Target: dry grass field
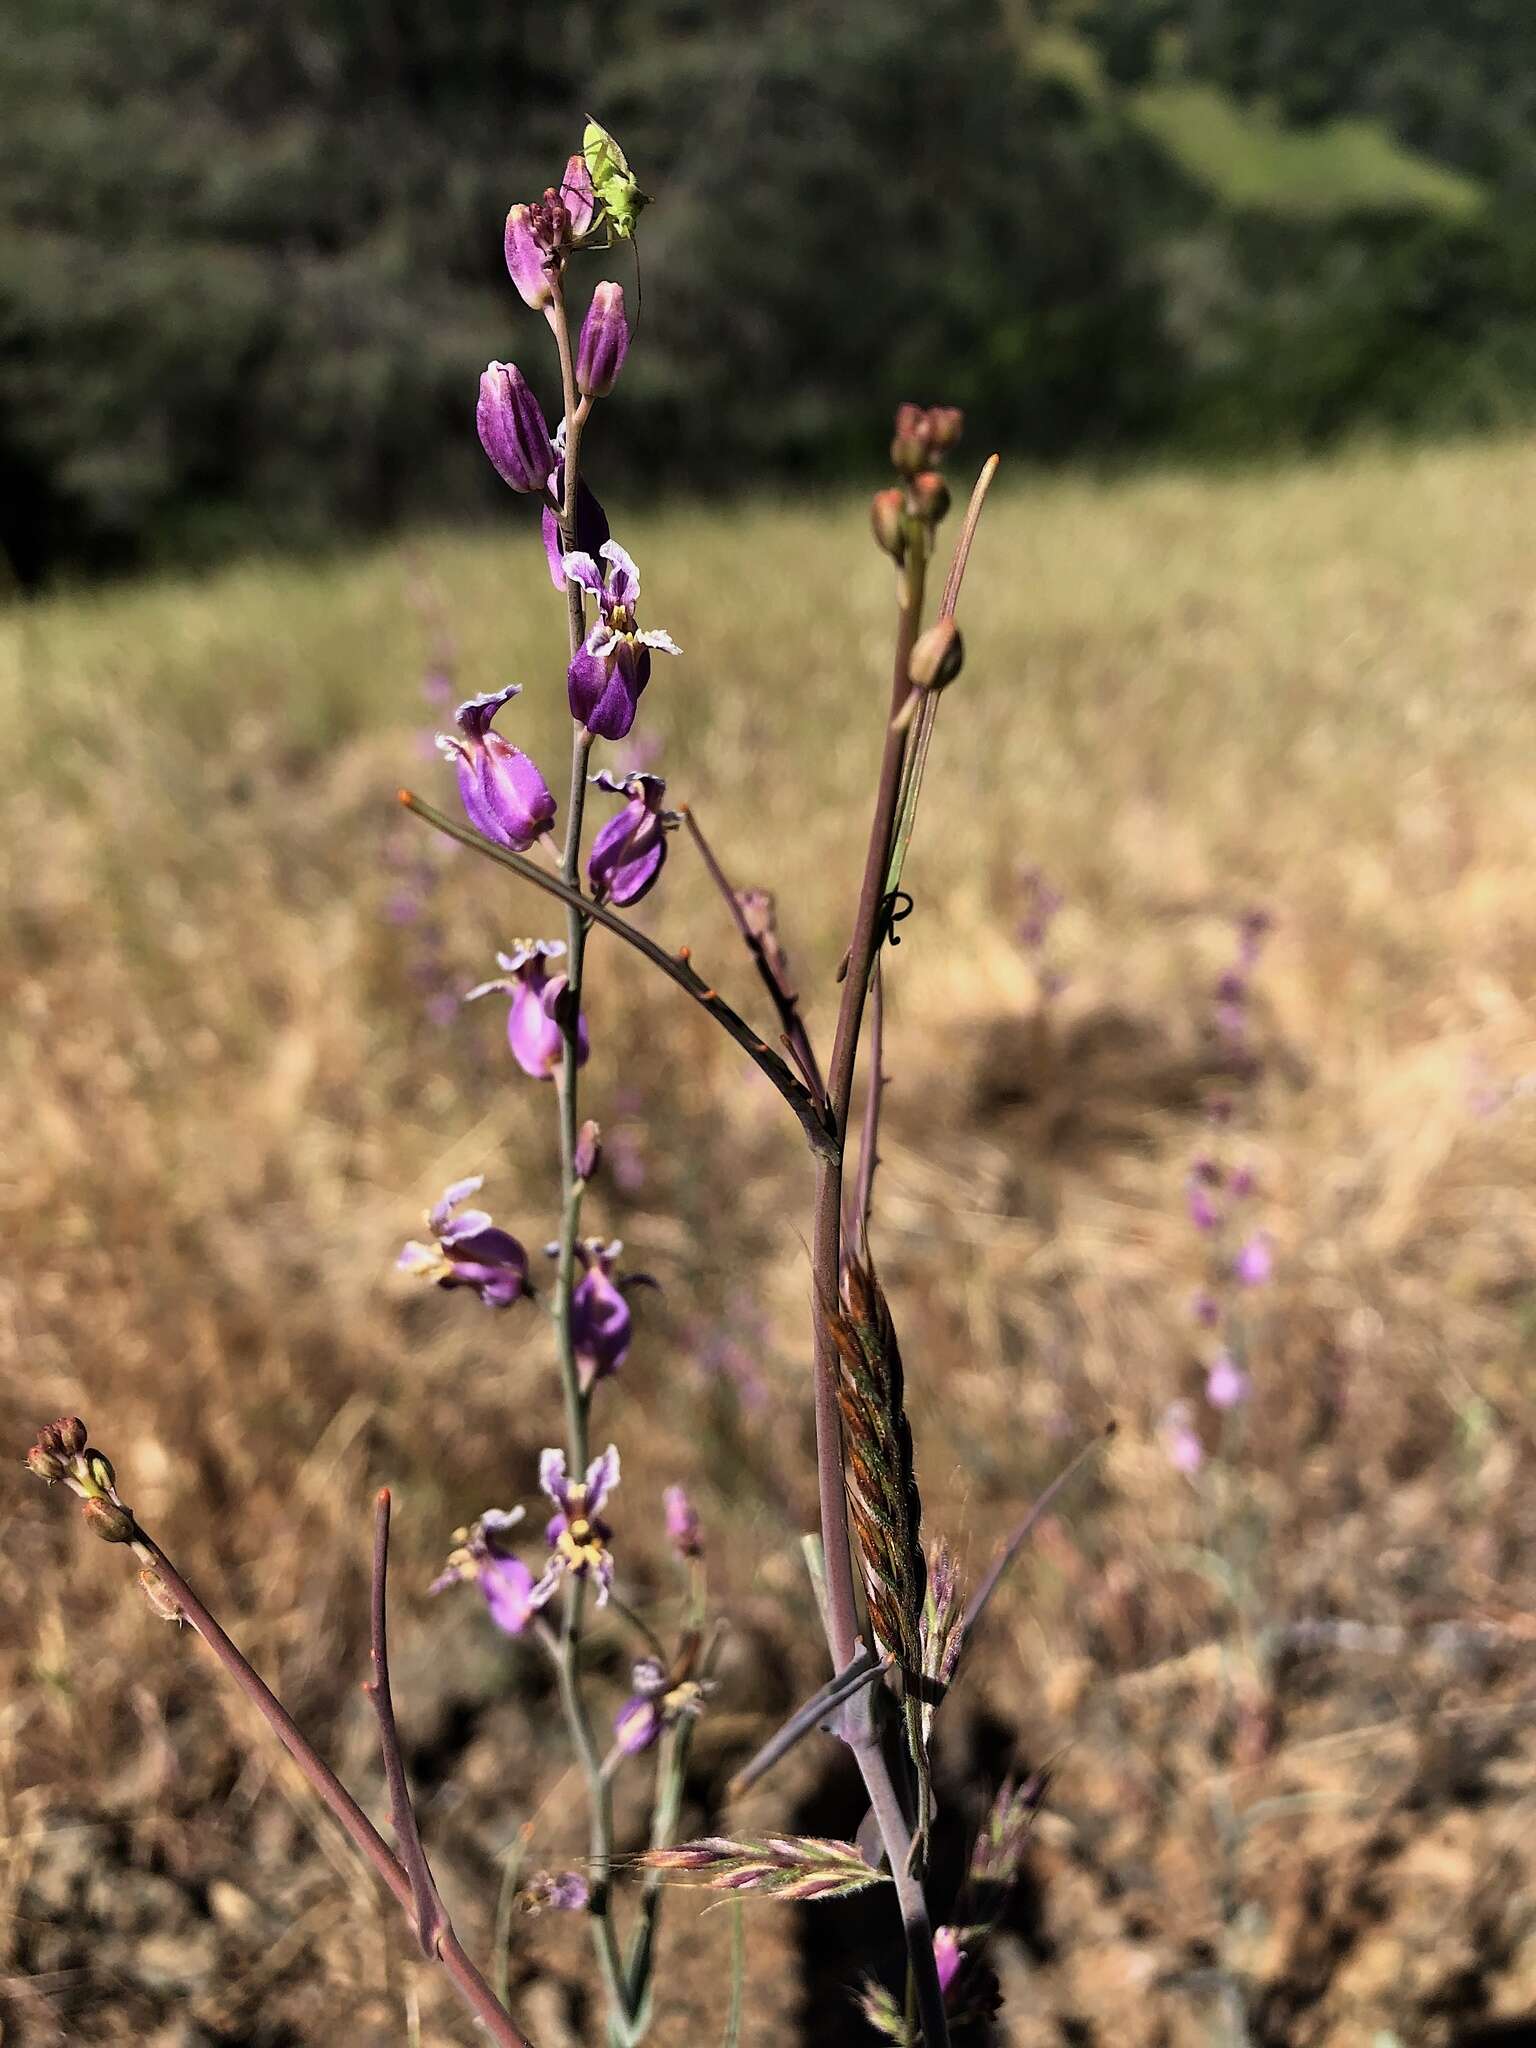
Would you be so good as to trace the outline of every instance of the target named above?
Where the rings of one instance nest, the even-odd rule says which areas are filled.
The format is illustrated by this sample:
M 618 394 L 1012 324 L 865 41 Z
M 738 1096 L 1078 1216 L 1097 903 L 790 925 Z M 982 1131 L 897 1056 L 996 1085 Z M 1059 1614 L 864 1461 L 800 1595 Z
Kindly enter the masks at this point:
M 1536 455 L 1511 443 L 1246 474 L 1005 483 L 985 523 L 966 596 L 967 671 L 946 700 L 908 877 L 917 903 L 889 972 L 891 1092 L 875 1239 L 901 1331 L 928 1526 L 952 1536 L 973 1579 L 1020 1508 L 1110 1414 L 1119 1434 L 1024 1555 L 947 1721 L 942 1864 L 1004 1772 L 1055 1760 L 1053 1793 L 997 1963 L 1007 2001 L 998 2038 L 1025 2048 L 1462 2048 L 1536 2038 L 1536 1510 L 1531 1442 L 1536 1236 Z M 498 534 L 44 600 L 0 615 L 4 1236 L 0 1297 L 0 2040 L 32 2044 L 468 2044 L 467 2024 L 400 1948 L 374 1887 L 188 1635 L 152 1618 L 122 1564 L 19 1464 L 41 1421 L 82 1412 L 136 1508 L 374 1811 L 381 1793 L 363 1677 L 369 1494 L 396 1489 L 396 1685 L 429 1842 L 466 1941 L 485 1956 L 507 1851 L 554 1868 L 579 1857 L 583 1823 L 544 1669 L 471 1601 L 424 1597 L 453 1525 L 522 1493 L 561 1423 L 544 1320 L 410 1287 L 392 1258 L 447 1180 L 482 1171 L 497 1218 L 537 1245 L 556 1218 L 552 1102 L 509 1063 L 499 1004 L 449 1005 L 513 936 L 556 928 L 512 878 L 434 841 L 390 801 L 401 780 L 448 800 L 420 687 L 434 632 L 413 585 L 435 587 L 463 693 L 524 681 L 506 725 L 552 769 L 566 757 L 560 613 L 517 505 Z M 603 1414 L 626 1460 L 615 1525 L 638 1599 L 672 1611 L 659 1492 L 684 1480 L 705 1518 L 712 1585 L 733 1629 L 688 1786 L 688 1831 L 719 1822 L 726 1779 L 822 1670 L 796 1538 L 814 1519 L 807 1357 L 809 1170 L 794 1124 L 710 1022 L 601 937 L 594 941 L 587 1101 L 610 1135 L 609 1169 L 587 1212 L 662 1283 Z M 614 518 L 646 575 L 646 615 L 687 649 L 657 674 L 637 728 L 741 881 L 773 885 L 814 1028 L 829 1024 L 886 692 L 890 580 L 856 501 Z M 1275 1270 L 1245 1309 L 1251 1401 L 1211 1412 L 1189 1303 L 1204 1268 L 1185 1193 L 1219 1091 Z M 855 1904 L 749 1910 L 745 2043 L 857 2041 L 841 1970 L 868 1923 Z M 513 1922 L 509 1966 L 516 2008 L 542 2048 L 597 2039 L 581 1930 L 555 1916 Z M 654 2040 L 713 2045 L 724 2031 L 730 1918 L 675 1895 Z M 756 1014 L 755 983 L 688 846 L 638 915 Z M 745 1821 L 851 1828 L 856 1784 L 819 1738 L 749 1798 Z M 1238 918 L 1270 916 L 1239 1062 L 1212 1021 Z M 1170 1462 L 1166 1418 L 1187 1401 L 1207 1457 L 1193 1476 Z M 1025 941 L 1034 869 L 1063 899 L 1041 954 Z M 593 1654 L 623 1695 L 622 1643 L 598 1634 Z

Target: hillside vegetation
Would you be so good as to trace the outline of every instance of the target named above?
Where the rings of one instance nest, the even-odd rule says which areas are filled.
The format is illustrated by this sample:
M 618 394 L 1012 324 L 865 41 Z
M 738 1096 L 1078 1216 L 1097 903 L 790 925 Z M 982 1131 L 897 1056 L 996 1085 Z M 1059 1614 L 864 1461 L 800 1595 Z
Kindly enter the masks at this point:
M 1224 2003 L 1260 2048 L 1451 2043 L 1536 2006 L 1528 1657 L 1536 1590 L 1530 1399 L 1536 1320 L 1536 905 L 1529 878 L 1536 819 L 1536 464 L 1515 442 L 1205 477 L 1156 473 L 1110 485 L 1014 477 L 988 516 L 965 600 L 969 663 L 944 705 L 891 976 L 890 1122 L 875 1241 L 901 1330 L 926 1512 L 976 1578 L 1020 1507 L 1111 1414 L 1120 1434 L 1027 1552 L 949 1720 L 956 1787 L 1055 1760 L 1056 1779 L 1003 1955 L 1013 2043 L 1198 2048 Z M 466 1938 L 485 1953 L 508 1848 L 552 1869 L 581 1854 L 538 1660 L 424 1589 L 454 1525 L 519 1491 L 556 1423 L 553 1357 L 539 1315 L 464 1316 L 392 1274 L 393 1253 L 450 1178 L 483 1171 L 495 1213 L 536 1245 L 552 1220 L 548 1105 L 510 1072 L 501 1016 L 453 1000 L 544 908 L 398 814 L 397 782 L 445 793 L 419 677 L 444 656 L 464 693 L 521 679 L 518 738 L 552 763 L 566 746 L 558 617 L 509 533 L 43 599 L 0 620 L 6 1036 L 0 1067 L 10 1346 L 0 1419 L 17 1459 L 43 1417 L 79 1410 L 113 1454 L 130 1497 L 354 1784 L 380 1797 L 363 1671 L 365 1503 L 384 1480 L 398 1500 L 397 1687 L 433 1855 Z M 247 1755 L 248 1722 L 102 1549 L 12 1461 L 0 1475 L 4 2026 L 37 2044 L 356 2041 L 451 2044 L 469 2037 L 408 1964 L 380 1983 L 379 1912 L 285 1770 Z M 591 1216 L 660 1281 L 625 1373 L 620 1543 L 643 1602 L 669 1602 L 659 1490 L 687 1482 L 732 1631 L 723 1687 L 701 1724 L 683 1829 L 717 1824 L 730 1773 L 819 1673 L 797 1541 L 814 1514 L 806 1349 L 806 1165 L 796 1133 L 709 1023 L 596 940 L 588 1097 L 610 1146 Z M 640 732 L 742 882 L 772 883 L 813 1026 L 826 1028 L 885 687 L 890 583 L 855 501 L 613 513 L 646 574 L 647 612 L 686 648 L 646 696 Z M 1246 1313 L 1252 1400 L 1223 1419 L 1208 1407 L 1191 1301 L 1205 1258 L 1185 1202 L 1217 1089 L 1275 1270 Z M 849 1949 L 845 1909 L 751 1914 L 747 2043 L 824 2040 Z M 720 2038 L 730 1921 L 679 1898 L 656 2038 L 666 2048 Z M 581 1932 L 552 1919 L 513 1923 L 514 1996 L 540 2043 L 583 2038 Z M 755 1014 L 754 983 L 707 882 L 681 843 L 643 917 Z M 735 1817 L 764 1826 L 843 1797 L 828 1747 L 810 1744 Z M 1249 912 L 1270 917 L 1239 1061 L 1212 1023 L 1218 983 Z M 1189 1402 L 1206 1460 L 1192 1478 L 1170 1463 L 1169 1413 Z M 949 1850 L 976 1818 L 946 1791 Z

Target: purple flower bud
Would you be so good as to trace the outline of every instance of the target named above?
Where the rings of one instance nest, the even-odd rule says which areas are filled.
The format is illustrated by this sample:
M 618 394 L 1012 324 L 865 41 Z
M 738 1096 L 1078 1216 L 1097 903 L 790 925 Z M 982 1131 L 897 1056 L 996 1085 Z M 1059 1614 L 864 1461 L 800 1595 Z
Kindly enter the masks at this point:
M 546 420 L 536 397 L 515 365 L 491 362 L 481 377 L 476 417 L 479 436 L 488 457 L 505 483 L 519 493 L 542 493 L 556 461 Z
M 949 488 L 941 474 L 932 470 L 922 472 L 912 480 L 911 491 L 913 502 L 919 518 L 926 524 L 934 526 L 941 522 L 949 510 L 951 499 Z
M 504 975 L 467 991 L 466 1002 L 494 992 L 509 995 L 508 1042 L 519 1067 L 533 1079 L 552 1080 L 562 1061 L 565 1040 L 559 1017 L 568 982 L 564 975 L 549 977 L 547 962 L 565 954 L 563 941 L 524 941 L 511 953 L 497 956 Z M 585 1064 L 589 1051 L 589 1036 L 584 1013 L 576 1021 L 577 1065 Z
M 1251 1383 L 1229 1351 L 1222 1349 L 1213 1360 L 1207 1374 L 1206 1397 L 1212 1407 L 1223 1411 L 1235 1408 L 1246 1400 L 1251 1390 Z
M 933 1952 L 941 1992 L 947 1997 L 965 1956 L 965 1951 L 961 1948 L 957 1931 L 950 1926 L 940 1926 L 933 1935 Z
M 578 152 L 569 157 L 559 190 L 560 198 L 567 212 L 571 240 L 575 244 L 582 242 L 591 231 L 596 210 L 596 199 L 591 173 L 584 156 Z
M 1261 1286 L 1271 1278 L 1273 1267 L 1272 1256 L 1267 1236 L 1261 1231 L 1248 1240 L 1239 1251 L 1234 1261 L 1234 1275 L 1240 1284 L 1247 1287 Z
M 679 823 L 678 815 L 661 808 L 666 785 L 662 777 L 639 773 L 619 780 L 603 770 L 593 779 L 600 787 L 629 799 L 623 810 L 600 829 L 594 839 L 588 865 L 588 878 L 595 898 L 623 906 L 638 902 L 649 892 L 658 877 L 667 853 L 667 833 Z
M 463 1202 L 479 1190 L 483 1180 L 477 1176 L 450 1185 L 425 1217 L 435 1243 L 429 1246 L 413 1240 L 404 1245 L 397 1261 L 398 1269 L 432 1281 L 445 1289 L 472 1288 L 487 1307 L 504 1308 L 531 1293 L 526 1250 L 509 1233 L 494 1226 L 488 1213 L 474 1209 L 454 1213 Z
M 667 1535 L 678 1555 L 685 1559 L 698 1559 L 703 1553 L 699 1518 L 682 1486 L 673 1484 L 665 1490 L 664 1500 Z
M 1203 1328 L 1213 1328 L 1217 1326 L 1221 1317 L 1220 1303 L 1209 1291 L 1202 1291 L 1196 1293 L 1191 1302 L 1191 1314 L 1194 1321 Z
M 455 714 L 460 736 L 437 735 L 437 747 L 455 765 L 463 805 L 471 823 L 487 838 L 521 853 L 552 826 L 558 806 L 547 784 L 533 760 L 492 730 L 492 723 L 500 708 L 521 689 L 511 684 L 501 691 L 466 701 Z
M 549 250 L 543 246 L 535 225 L 533 208 L 525 203 L 512 206 L 507 216 L 504 235 L 504 254 L 509 273 L 517 289 L 530 308 L 539 311 L 551 302 L 553 295 L 552 269 Z
M 583 1182 L 589 1182 L 595 1177 L 601 1162 L 602 1151 L 600 1126 L 595 1120 L 587 1119 L 582 1125 L 578 1134 L 573 1163 L 576 1177 Z
M 871 502 L 871 525 L 876 544 L 898 564 L 904 559 L 906 544 L 905 499 L 900 487 L 891 487 L 876 492 Z
M 624 365 L 632 335 L 625 311 L 623 288 L 617 282 L 599 282 L 581 328 L 576 355 L 575 372 L 578 391 L 597 399 L 609 395 Z
M 1255 1187 L 1255 1177 L 1251 1169 L 1245 1166 L 1234 1170 L 1230 1180 L 1230 1192 L 1235 1199 L 1244 1199 L 1253 1194 Z

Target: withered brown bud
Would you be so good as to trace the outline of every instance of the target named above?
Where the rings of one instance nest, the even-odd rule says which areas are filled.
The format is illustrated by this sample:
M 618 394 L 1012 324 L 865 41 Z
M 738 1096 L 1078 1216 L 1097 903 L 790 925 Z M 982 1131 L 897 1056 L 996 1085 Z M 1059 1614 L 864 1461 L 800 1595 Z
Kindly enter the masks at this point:
M 949 488 L 942 475 L 935 470 L 926 470 L 912 480 L 911 490 L 919 517 L 930 526 L 936 526 L 950 509 L 951 499 Z
M 152 1610 L 158 1618 L 175 1622 L 183 1619 L 182 1612 L 170 1590 L 152 1566 L 140 1572 L 138 1582 Z
M 906 549 L 905 510 L 903 492 L 895 486 L 876 492 L 871 502 L 871 526 L 877 545 L 900 565 Z
M 132 1516 L 126 1509 L 100 1497 L 94 1497 L 82 1503 L 81 1514 L 93 1533 L 105 1541 L 112 1543 L 128 1543 L 135 1539 L 135 1527 Z
M 88 1439 L 86 1425 L 79 1417 L 69 1416 L 60 1419 L 51 1425 L 44 1435 L 51 1438 L 53 1445 L 62 1457 L 67 1459 L 77 1456 L 85 1450 Z
M 940 406 L 930 408 L 927 417 L 929 445 L 935 457 L 942 459 L 958 442 L 963 432 L 964 416 L 960 408 Z
M 576 1177 L 587 1183 L 594 1178 L 600 1166 L 602 1154 L 601 1132 L 599 1124 L 595 1120 L 587 1119 L 582 1125 L 578 1134 L 573 1161 Z
M 913 648 L 909 664 L 909 677 L 914 686 L 929 691 L 942 689 L 957 677 L 963 664 L 963 644 L 961 635 L 953 616 L 940 619 L 920 636 Z
M 29 1451 L 26 1462 L 30 1471 L 45 1482 L 52 1483 L 64 1477 L 67 1469 L 66 1463 L 50 1449 L 41 1436 Z
M 927 413 L 920 407 L 909 403 L 898 406 L 890 452 L 892 464 L 901 474 L 914 475 L 923 467 L 926 461 L 929 435 Z

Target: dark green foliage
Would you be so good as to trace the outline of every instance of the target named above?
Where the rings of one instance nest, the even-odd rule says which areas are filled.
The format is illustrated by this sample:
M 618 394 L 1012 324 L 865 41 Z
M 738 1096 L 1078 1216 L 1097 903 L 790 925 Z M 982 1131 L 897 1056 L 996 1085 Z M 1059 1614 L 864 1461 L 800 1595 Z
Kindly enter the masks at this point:
M 643 327 L 624 380 L 625 434 L 593 440 L 600 483 L 614 491 L 736 487 L 761 476 L 826 478 L 868 466 L 897 400 L 958 402 L 975 416 L 974 445 L 1048 458 L 1166 442 L 1222 449 L 1328 436 L 1354 424 L 1460 428 L 1524 415 L 1536 394 L 1536 247 L 1523 201 L 1536 176 L 1536 21 L 1517 0 L 1407 0 L 1399 10 L 1336 10 L 1314 0 L 927 0 L 616 0 L 543 8 L 397 0 L 12 0 L 0 46 L 0 562 L 22 580 L 268 538 L 311 546 L 412 516 L 489 508 L 500 490 L 471 431 L 477 373 L 489 357 L 515 355 L 551 400 L 543 340 L 506 281 L 498 247 L 505 206 L 555 178 L 589 108 L 613 129 L 655 204 L 639 232 Z M 1420 181 L 1319 213 L 1313 165 L 1305 217 L 1260 203 L 1183 150 L 1147 96 L 1180 79 L 1298 124 L 1368 116 L 1388 143 L 1462 175 L 1473 206 L 1436 210 Z M 621 246 L 580 272 L 634 288 L 633 251 Z

